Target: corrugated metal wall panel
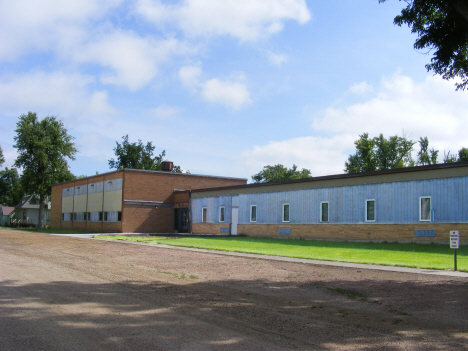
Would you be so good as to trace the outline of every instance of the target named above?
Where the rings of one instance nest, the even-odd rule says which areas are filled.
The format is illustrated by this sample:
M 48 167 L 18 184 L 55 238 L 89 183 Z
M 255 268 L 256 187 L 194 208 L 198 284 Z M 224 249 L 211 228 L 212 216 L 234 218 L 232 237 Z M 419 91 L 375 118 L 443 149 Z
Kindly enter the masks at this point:
M 421 196 L 431 196 L 431 206 L 434 211 L 434 223 L 468 223 L 468 177 L 450 178 L 350 186 L 345 187 L 310 189 L 291 191 L 264 193 L 243 194 L 233 197 L 232 201 L 238 203 L 239 209 L 239 224 L 245 224 L 250 223 L 250 205 L 257 205 L 257 224 L 282 224 L 282 204 L 290 203 L 290 224 L 313 224 L 320 223 L 320 202 L 329 201 L 329 222 L 338 224 L 365 223 L 365 206 L 367 199 L 375 199 L 375 223 L 385 224 L 398 223 L 402 224 L 413 223 L 419 223 L 419 202 Z M 201 207 L 208 207 L 208 218 L 210 223 L 217 223 L 219 206 L 226 206 L 226 222 L 230 222 L 230 212 L 229 202 L 223 199 L 229 197 L 196 198 L 192 199 L 192 205 L 194 209 L 194 223 L 201 223 Z
M 101 193 L 103 192 L 103 182 L 95 182 L 97 183 L 92 183 L 88 184 L 88 194 Z

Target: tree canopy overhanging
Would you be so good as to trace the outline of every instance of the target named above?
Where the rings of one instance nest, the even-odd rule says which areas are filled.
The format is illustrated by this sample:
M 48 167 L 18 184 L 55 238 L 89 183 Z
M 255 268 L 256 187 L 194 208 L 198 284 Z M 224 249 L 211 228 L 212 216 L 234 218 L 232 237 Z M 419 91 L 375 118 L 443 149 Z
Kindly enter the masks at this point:
M 67 158 L 73 160 L 77 151 L 73 142 L 74 137 L 69 134 L 62 122 L 53 117 L 49 117 L 39 120 L 36 113 L 29 112 L 20 116 L 16 126 L 15 147 L 18 153 L 14 166 L 22 168 L 21 184 L 24 191 L 29 194 L 35 194 L 39 196 L 40 205 L 39 214 L 39 227 L 43 227 L 43 213 L 45 201 L 45 197 L 51 194 L 51 185 L 57 183 L 75 179 L 68 167 Z
M 419 35 L 414 44 L 414 48 L 418 50 L 428 49 L 433 51 L 433 56 L 430 63 L 426 64 L 426 69 L 440 75 L 447 80 L 457 78 L 461 79 L 461 83 L 455 82 L 456 90 L 465 90 L 468 86 L 468 1 L 464 0 L 406 0 L 407 7 L 402 10 L 401 14 L 395 17 L 394 24 L 400 26 L 407 24 L 410 28 L 412 33 Z M 380 4 L 389 0 L 379 0 Z

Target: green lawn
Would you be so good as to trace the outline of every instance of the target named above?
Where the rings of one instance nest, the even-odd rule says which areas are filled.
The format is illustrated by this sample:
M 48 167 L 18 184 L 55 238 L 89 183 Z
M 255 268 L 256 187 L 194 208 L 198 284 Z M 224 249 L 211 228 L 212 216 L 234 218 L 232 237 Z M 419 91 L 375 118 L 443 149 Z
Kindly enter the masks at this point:
M 396 266 L 447 270 L 454 268 L 454 250 L 450 249 L 449 245 L 427 244 L 374 243 L 338 242 L 302 240 L 284 240 L 242 237 L 208 237 L 204 238 L 196 237 L 191 238 L 185 237 L 178 238 L 107 236 L 99 236 L 99 238 L 157 243 L 169 245 L 207 249 L 291 257 L 335 261 Z M 462 246 L 457 252 L 457 269 L 463 271 L 468 271 L 468 246 Z

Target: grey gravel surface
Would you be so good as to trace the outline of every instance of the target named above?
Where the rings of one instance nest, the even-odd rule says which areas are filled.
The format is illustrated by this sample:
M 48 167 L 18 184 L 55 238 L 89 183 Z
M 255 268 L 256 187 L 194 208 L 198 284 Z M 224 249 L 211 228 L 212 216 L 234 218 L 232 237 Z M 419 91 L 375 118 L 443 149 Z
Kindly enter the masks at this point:
M 291 350 L 468 350 L 468 279 L 464 278 L 305 264 L 164 248 L 87 239 L 0 230 L 0 350 Z

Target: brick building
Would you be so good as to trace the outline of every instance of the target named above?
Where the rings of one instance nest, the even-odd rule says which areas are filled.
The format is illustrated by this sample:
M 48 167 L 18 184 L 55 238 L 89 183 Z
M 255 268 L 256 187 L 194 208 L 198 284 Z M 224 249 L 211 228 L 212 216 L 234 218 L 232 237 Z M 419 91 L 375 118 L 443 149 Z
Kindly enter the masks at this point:
M 190 189 L 220 187 L 246 184 L 247 179 L 185 174 L 169 172 L 125 169 L 53 185 L 51 197 L 52 207 L 50 224 L 51 228 L 64 228 L 104 232 L 170 233 L 175 232 L 190 232 L 189 207 Z

